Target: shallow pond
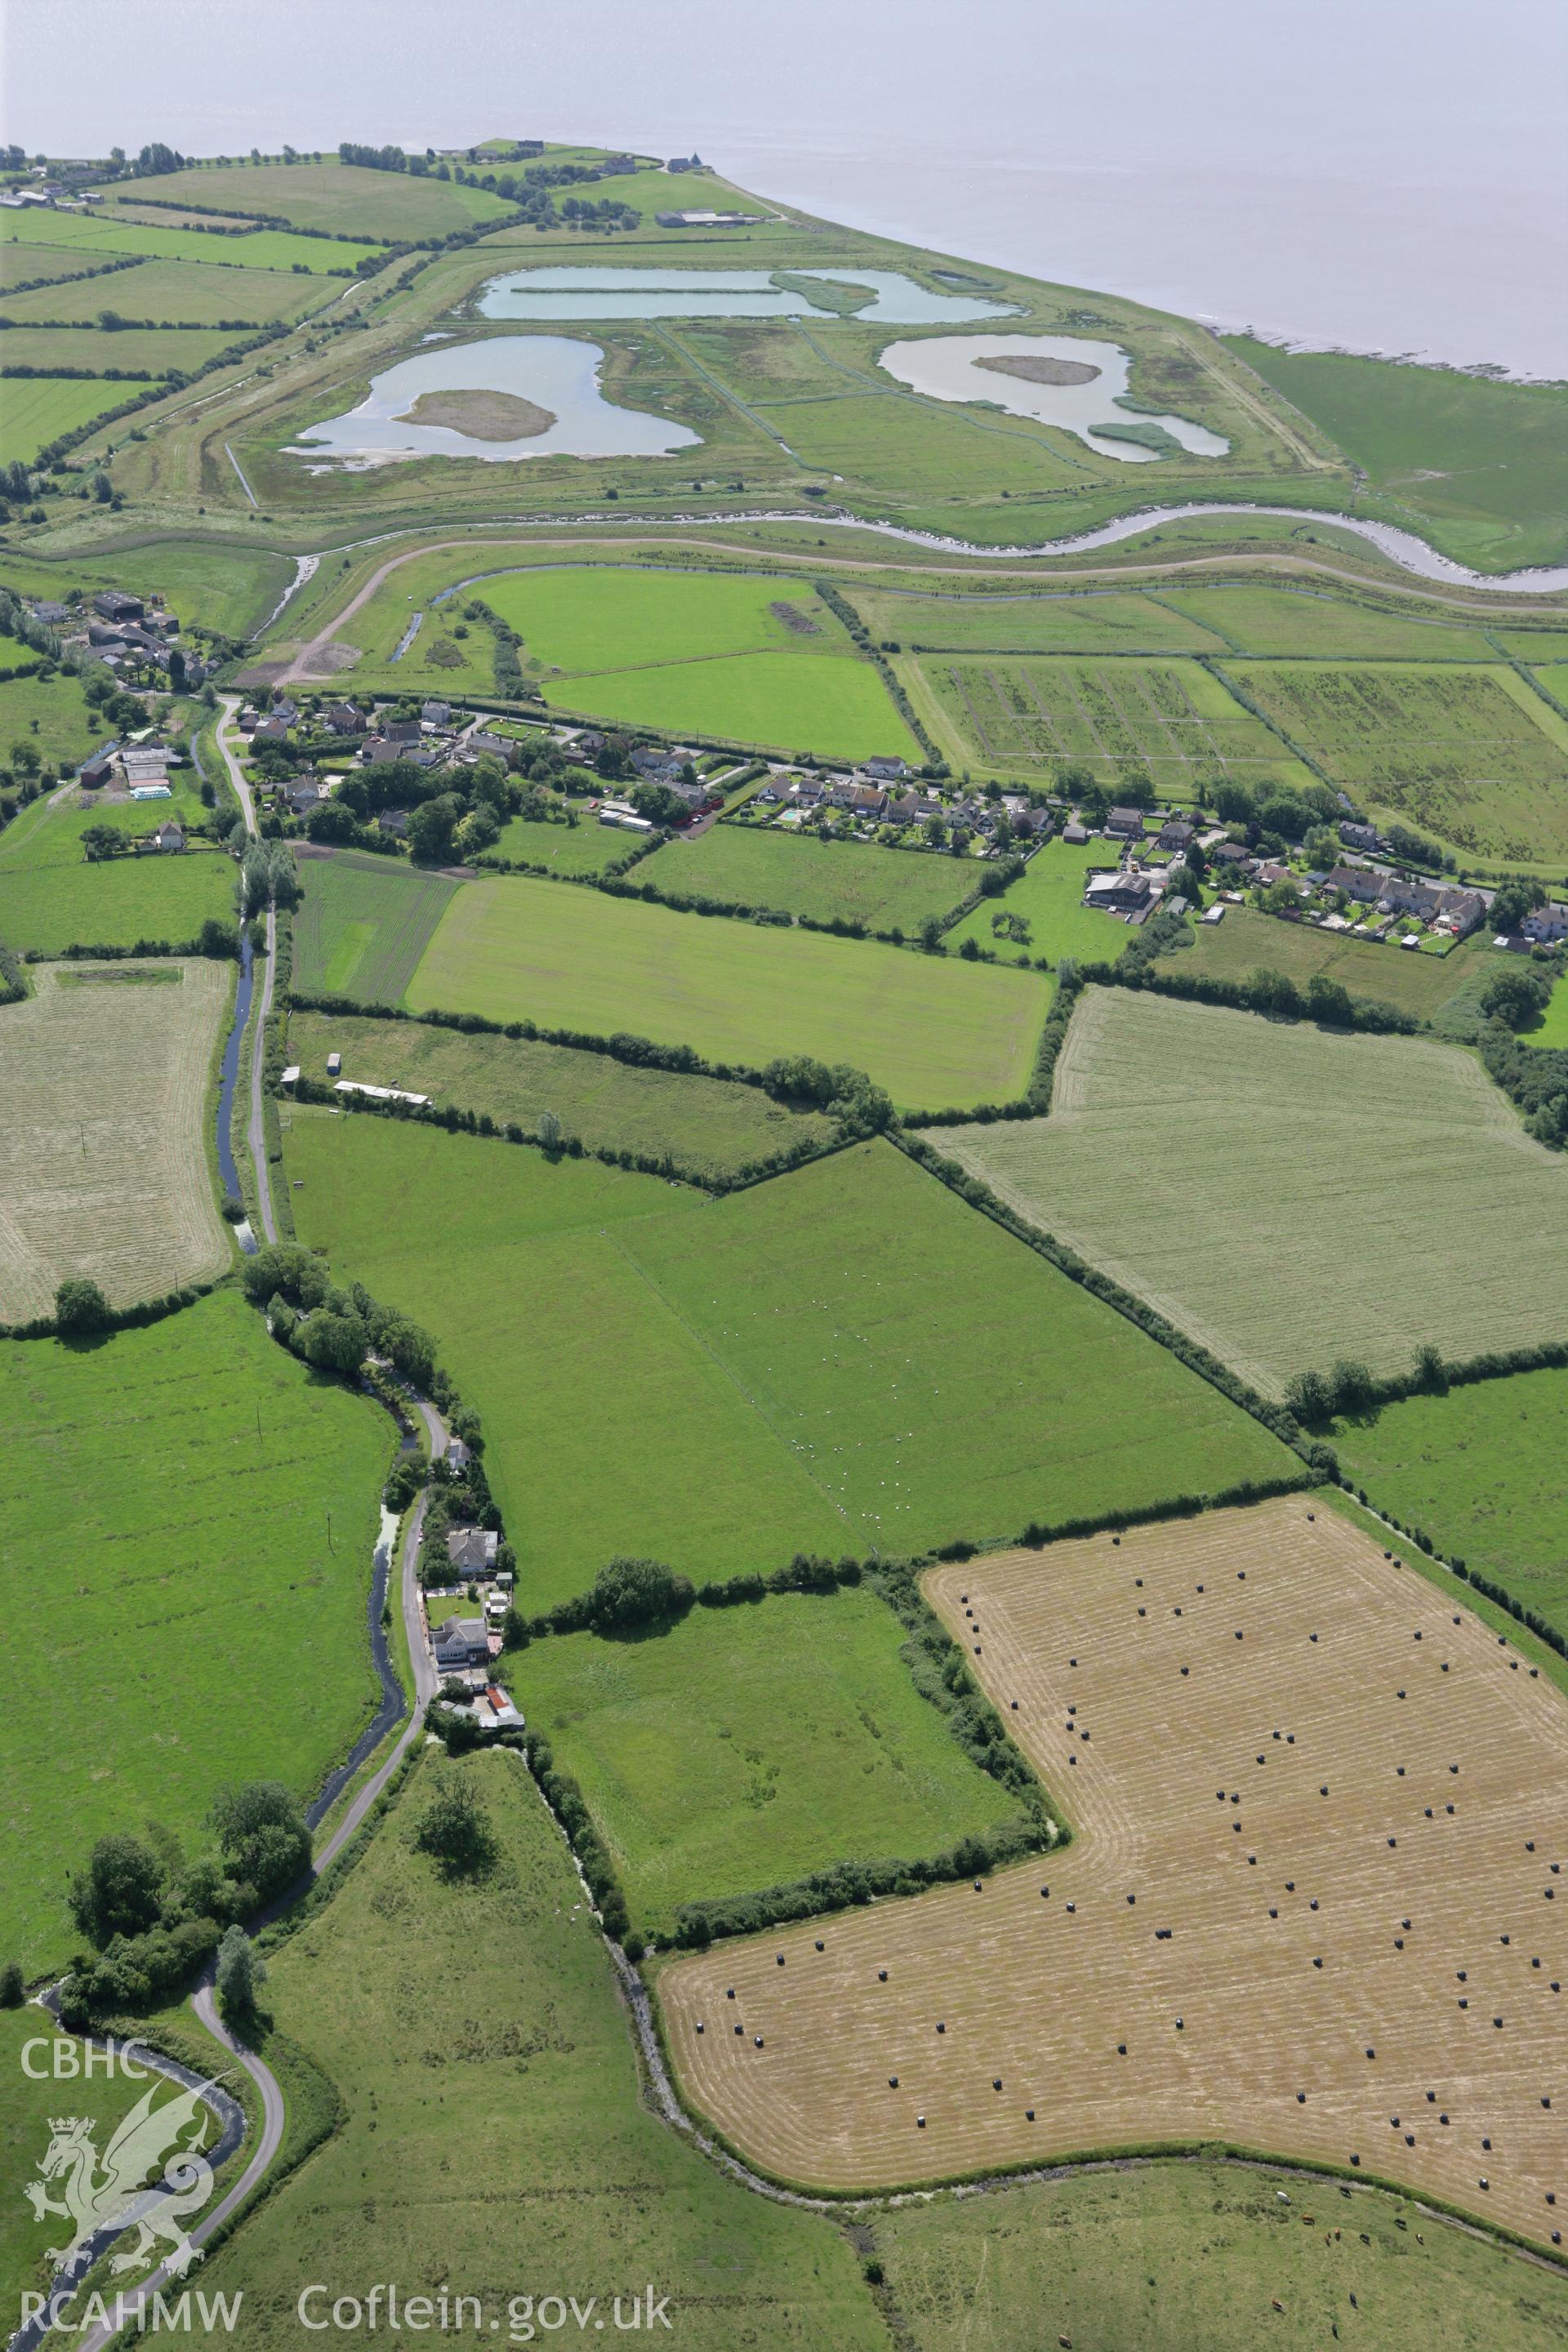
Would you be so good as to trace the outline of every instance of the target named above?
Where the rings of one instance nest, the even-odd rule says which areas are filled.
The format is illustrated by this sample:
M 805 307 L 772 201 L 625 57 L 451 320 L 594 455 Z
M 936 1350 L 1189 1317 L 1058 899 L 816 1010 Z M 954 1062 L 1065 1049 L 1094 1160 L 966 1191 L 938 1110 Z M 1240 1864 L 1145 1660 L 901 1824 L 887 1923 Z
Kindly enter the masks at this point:
M 558 454 L 587 457 L 668 454 L 699 444 L 701 437 L 682 424 L 611 403 L 599 387 L 603 349 L 579 338 L 529 336 L 490 338 L 425 350 L 373 378 L 369 397 L 354 408 L 303 431 L 289 454 L 315 460 L 310 471 L 361 470 L 378 465 L 432 456 L 475 457 L 496 463 Z M 417 403 L 428 409 L 442 396 L 473 396 L 472 410 L 485 429 L 463 430 L 456 424 L 410 420 Z M 512 414 L 512 437 L 493 437 L 505 427 L 508 401 L 529 404 Z
M 488 281 L 477 308 L 489 319 L 642 319 L 696 316 L 830 319 L 839 314 L 831 300 L 815 302 L 797 286 L 779 286 L 771 273 L 760 270 L 559 266 L 524 268 Z M 901 273 L 856 268 L 835 271 L 803 270 L 783 273 L 796 280 L 807 278 L 871 289 L 874 299 L 852 313 L 860 321 L 896 324 L 953 322 L 1016 315 L 1015 306 L 974 294 L 946 294 L 928 289 Z
M 1128 402 L 1130 358 L 1121 346 L 1082 338 L 1034 335 L 973 335 L 908 341 L 889 345 L 879 355 L 879 365 L 896 379 L 924 396 L 968 404 L 984 402 L 1070 432 L 1099 454 L 1131 463 L 1151 462 L 1168 453 L 1106 434 L 1104 427 L 1142 425 L 1158 427 L 1188 452 L 1207 457 L 1227 456 L 1231 445 L 1225 437 L 1174 414 L 1143 412 Z M 1066 373 L 1093 370 L 1091 381 L 1068 383 L 1039 382 L 979 363 L 993 360 L 1058 363 Z

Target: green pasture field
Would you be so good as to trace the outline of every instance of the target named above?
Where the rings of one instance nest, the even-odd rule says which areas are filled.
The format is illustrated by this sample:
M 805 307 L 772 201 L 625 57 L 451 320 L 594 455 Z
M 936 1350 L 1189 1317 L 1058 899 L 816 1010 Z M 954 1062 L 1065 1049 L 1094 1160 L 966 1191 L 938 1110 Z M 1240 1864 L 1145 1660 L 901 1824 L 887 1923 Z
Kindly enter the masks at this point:
M 7 1643 L 0 1664 L 0 1770 L 8 1792 L 8 1866 L 0 1884 L 0 1948 L 35 1972 L 65 1959 L 74 1944 L 65 1908 L 65 1881 L 98 1836 L 156 1820 L 190 1842 L 222 1780 L 279 1777 L 307 1799 L 363 1725 L 374 1692 L 364 1608 L 381 1482 L 392 1457 L 393 1430 L 377 1406 L 308 1370 L 268 1338 L 263 1321 L 234 1290 L 223 1290 L 163 1321 L 77 1348 L 45 1339 L 0 1348 L 0 1384 L 13 1460 L 0 1492 L 0 1557 L 10 1622 L 46 1623 L 68 1679 L 39 1675 L 30 1643 Z M 59 1707 L 70 1689 L 91 1690 L 92 1740 L 61 1738 Z M 66 1497 L 72 1537 L 65 1556 L 58 1539 Z
M 1544 1012 L 1537 1024 L 1523 1033 L 1528 1042 L 1542 1047 L 1559 1048 L 1568 1047 L 1568 983 L 1560 978 L 1554 985 Z
M 1344 1472 L 1378 1509 L 1427 1533 L 1441 1552 L 1488 1576 L 1568 1634 L 1568 1370 L 1544 1370 L 1454 1388 L 1444 1396 L 1415 1396 L 1363 1417 L 1337 1422 L 1331 1435 Z
M 14 748 L 26 743 L 38 751 L 45 772 L 54 774 L 76 766 L 108 738 L 101 719 L 89 708 L 79 678 L 70 671 L 58 671 L 49 678 L 34 673 L 0 681 L 0 758 L 12 766 Z M 6 640 L 0 667 L 38 659 L 19 644 Z M 0 834 L 0 859 L 5 855 L 7 836 Z M 10 566 L 0 576 L 10 586 Z
M 320 163 L 212 165 L 139 179 L 124 194 L 132 205 L 153 199 L 181 202 L 195 209 L 278 217 L 297 227 L 380 241 L 417 241 L 501 217 L 510 209 L 503 200 L 479 188 L 427 176 L 368 169 L 328 157 Z
M 176 945 L 195 938 L 207 917 L 232 914 L 235 869 L 232 861 L 212 847 L 195 847 L 178 854 L 132 854 L 89 865 L 80 847 L 80 833 L 93 822 L 121 822 L 121 810 L 52 808 L 43 800 L 33 803 L 0 836 L 0 939 L 15 950 L 57 953 L 77 943 L 132 947 L 140 939 L 166 940 Z M 149 833 L 168 815 L 181 814 L 177 801 L 124 804 L 125 829 Z
M 1462 851 L 1519 864 L 1545 863 L 1559 872 L 1568 853 L 1568 724 L 1517 673 L 1504 667 L 1358 667 L 1300 662 L 1271 666 L 1250 661 L 1234 670 L 1237 681 L 1333 782 L 1364 803 L 1376 817 L 1400 819 Z
M 8 1115 L 0 1123 L 0 1322 L 18 1324 L 53 1314 L 58 1284 L 73 1276 L 96 1279 L 111 1306 L 124 1307 L 226 1272 L 232 1263 L 231 1234 L 218 1218 L 208 1160 L 209 1081 L 233 1002 L 233 966 L 194 958 L 181 964 L 34 966 L 28 997 L 0 1008 L 0 1059 Z
M 825 604 L 799 581 L 751 575 L 587 567 L 513 572 L 478 585 L 475 592 L 521 634 L 549 702 L 604 719 L 849 757 L 920 755 L 873 667 L 856 656 L 845 629 Z
M 625 858 L 637 843 L 637 838 L 616 827 L 600 824 L 593 814 L 579 809 L 577 824 L 529 822 L 520 817 L 509 819 L 492 853 L 486 853 L 479 862 L 490 856 L 549 867 L 553 874 L 563 877 L 603 874 L 606 867 Z
M 306 1072 L 324 1080 L 326 1055 L 338 1050 L 348 1077 L 426 1093 L 434 1099 L 532 1128 L 543 1111 L 552 1111 L 565 1132 L 591 1150 L 616 1148 L 658 1157 L 669 1152 L 681 1167 L 727 1176 L 800 1139 L 826 1144 L 836 1132 L 821 1114 L 791 1112 L 754 1087 L 627 1066 L 605 1055 L 531 1040 L 468 1034 L 415 1022 L 391 1022 L 295 1011 L 289 1019 L 289 1054 Z
M 1158 602 L 1191 618 L 1220 640 L 1219 649 L 1262 656 L 1375 659 L 1492 661 L 1497 656 L 1482 624 L 1436 612 L 1428 615 L 1403 608 L 1387 610 L 1359 598 L 1336 594 L 1323 588 L 1249 584 L 1163 590 Z
M 1117 866 L 1117 845 L 1100 839 L 1070 845 L 1058 838 L 1048 842 L 1030 858 L 1022 877 L 998 898 L 984 898 L 945 936 L 948 948 L 959 948 L 970 938 L 1005 961 L 1046 957 L 1054 970 L 1065 955 L 1081 961 L 1111 961 L 1117 960 L 1135 934 L 1112 916 L 1082 904 L 1082 892 L 1088 872 Z M 1020 919 L 1029 928 L 1026 940 L 1016 941 L 993 927 L 999 913 Z
M 460 887 L 447 905 L 405 990 L 410 1008 L 480 1013 L 502 1022 L 531 1017 L 542 1026 L 609 1034 L 626 1030 L 667 1045 L 689 1045 L 708 1059 L 761 1066 L 780 1054 L 808 1053 L 832 1063 L 850 1057 L 906 1108 L 1002 1099 L 1020 1094 L 1027 1082 L 1049 992 L 1045 980 L 877 944 L 709 919 L 529 877 L 499 877 Z
M 845 761 L 888 755 L 918 762 L 921 751 L 871 665 L 847 655 L 805 662 L 794 652 L 780 651 L 562 679 L 544 688 L 547 702 L 623 729 L 647 728 L 679 737 L 689 733 Z
M 450 1768 L 477 1790 L 495 1843 L 492 1866 L 450 1881 L 414 1842 L 440 1765 L 425 1759 L 325 1911 L 270 1956 L 267 2003 L 279 2029 L 329 2077 L 342 2105 L 340 2126 L 305 2167 L 285 2179 L 249 2221 L 201 2266 L 204 2291 L 244 2294 L 240 2352 L 268 2352 L 300 2342 L 297 2305 L 302 2280 L 330 2279 L 332 2293 L 365 2297 L 374 2283 L 401 2281 L 400 2305 L 447 2280 L 517 2334 L 540 2296 L 596 2297 L 608 2344 L 616 2294 L 625 2323 L 651 2280 L 681 2352 L 728 2352 L 743 2344 L 802 2352 L 884 2352 L 887 2338 L 847 2240 L 827 2218 L 755 2197 L 663 2123 L 646 2104 L 624 2007 L 569 1853 L 515 1756 L 499 1750 Z M 476 2117 L 485 2154 L 476 2162 Z
M 5 316 L 20 324 L 58 320 L 96 327 L 100 311 L 111 309 L 126 319 L 201 326 L 230 319 L 265 323 L 276 319 L 294 320 L 327 299 L 331 289 L 308 275 L 250 269 L 242 281 L 230 269 L 195 262 L 149 259 L 136 267 L 61 287 L 40 286 L 28 293 L 5 297 Z M 117 363 L 119 342 L 101 333 L 102 364 Z M 83 268 L 82 257 L 75 257 L 74 268 Z
M 79 272 L 96 265 L 79 251 L 61 247 L 57 250 L 42 245 L 23 246 L 13 243 L 0 246 L 0 294 L 7 294 L 20 283 L 47 278 L 74 278 Z
M 398 861 L 352 853 L 297 859 L 304 897 L 293 918 L 295 983 L 304 991 L 351 995 L 366 1002 L 397 1003 L 402 998 L 458 885 L 439 874 L 412 869 Z
M 1228 347 L 1329 434 L 1384 494 L 1389 513 L 1478 568 L 1500 570 L 1562 562 L 1568 551 L 1568 391 L 1559 384 L 1526 385 L 1491 383 L 1455 372 L 1337 354 L 1281 352 L 1245 337 L 1225 337 Z
M 940 1712 L 920 1696 L 900 1654 L 903 1628 L 880 1597 L 865 1587 L 826 1596 L 788 1595 L 717 1611 L 699 1607 L 658 1636 L 608 1642 L 588 1633 L 534 1642 L 510 1676 L 517 1702 L 582 1788 L 615 1862 L 635 1923 L 661 1937 L 671 1933 L 682 1905 L 754 1892 L 848 1859 L 924 1856 L 999 1823 L 1016 1811 L 1005 1790 L 966 1759 Z
M 1221 651 L 1226 640 L 1199 619 L 1173 609 L 1163 597 L 1136 592 L 914 593 L 855 587 L 847 593 L 868 626 L 881 639 L 911 652 L 942 651 L 1088 655 L 1116 654 L 1154 655 Z
M 16 593 L 62 600 L 73 587 L 89 595 L 97 589 L 112 584 L 140 594 L 157 590 L 187 625 L 193 620 L 226 635 L 246 636 L 266 617 L 294 576 L 293 561 L 272 551 L 175 538 L 115 553 L 78 553 L 45 561 L 7 549 L 0 559 L 0 581 Z
M 1405 952 L 1394 947 L 1282 920 L 1245 906 L 1228 906 L 1220 923 L 1196 927 L 1190 945 L 1160 959 L 1163 969 L 1241 981 L 1264 969 L 1279 971 L 1301 987 L 1318 974 L 1343 984 L 1352 993 L 1388 1003 L 1422 1019 L 1431 1019 L 1466 989 L 1474 993 L 1495 960 L 1485 929 L 1442 959 Z
M 1568 1161 L 1525 1139 L 1517 1114 L 1472 1055 L 1428 1039 L 1354 1035 L 1121 990 L 1092 990 L 1079 1002 L 1056 1068 L 1052 1114 L 1046 1119 L 949 1130 L 941 1146 L 1033 1223 L 1054 1233 L 1272 1397 L 1297 1373 L 1351 1356 L 1382 1376 L 1408 1370 L 1419 1346 L 1430 1341 L 1451 1361 L 1561 1337 L 1568 1311 Z
M 774 402 L 760 412 L 807 472 L 842 478 L 848 496 L 950 506 L 955 499 L 998 499 L 1005 489 L 1016 498 L 1074 488 L 1097 488 L 1112 460 L 1098 461 L 1092 453 L 1053 442 L 1048 430 L 1024 420 L 1001 421 L 952 404 L 940 404 L 868 384 L 852 385 L 834 397 Z M 830 327 L 836 341 L 847 331 Z
M 9 214 L 0 227 L 0 244 L 42 245 L 79 253 L 84 261 L 130 253 L 226 267 L 291 270 L 296 263 L 313 275 L 353 269 L 362 259 L 381 250 L 380 245 L 300 236 L 287 231 L 258 230 L 234 236 L 217 236 L 206 231 L 153 226 L 115 216 L 99 217 L 47 212 Z
M 133 383 L 58 378 L 7 379 L 4 402 L 0 405 L 0 464 L 30 463 L 50 443 L 119 405 L 142 387 Z
M 1568 661 L 1568 629 L 1501 629 L 1489 633 L 1509 656 L 1530 662 L 1553 664 Z
M 1555 661 L 1542 665 L 1538 674 L 1542 683 L 1559 703 L 1568 705 L 1568 662 Z
M 237 340 L 236 335 L 218 329 L 125 330 L 109 333 L 94 326 L 44 327 L 21 324 L 5 331 L 4 350 L 7 363 L 63 372 L 84 370 L 101 378 L 110 367 L 156 380 L 175 370 L 190 373 Z M 125 399 L 145 385 L 134 381 L 127 383 L 116 397 Z
M 578 1592 L 616 1552 L 653 1553 L 698 1579 L 782 1564 L 795 1550 L 901 1552 L 1138 1504 L 1289 1467 L 1277 1441 L 1130 1325 L 884 1144 L 861 1145 L 716 1202 L 643 1177 L 374 1118 L 298 1109 L 286 1137 L 290 1194 L 300 1239 L 433 1329 L 456 1385 L 485 1417 L 488 1472 L 518 1557 L 520 1605 L 535 1610 Z
M 912 937 L 928 917 L 944 918 L 976 887 L 984 869 L 973 860 L 855 842 L 838 842 L 718 824 L 694 839 L 675 838 L 637 866 L 637 877 L 673 893 L 704 894 L 825 921 L 842 917 L 880 930 L 900 928 Z
M 1212 674 L 1193 661 L 1089 660 L 927 656 L 918 665 L 965 756 L 988 768 L 1031 771 L 1047 782 L 1063 763 L 1083 764 L 1112 783 L 1127 769 L 1146 772 L 1162 798 L 1191 799 L 1196 788 L 1229 777 L 1258 785 L 1303 783 L 1310 773 L 1277 737 L 1238 703 Z
M 1446 2224 L 1409 2199 L 1202 2159 L 1074 2171 L 984 2198 L 915 2200 L 875 2217 L 872 2236 L 912 2352 L 1033 2352 L 1058 2342 L 1117 2352 L 1250 2352 L 1265 2343 L 1283 2352 L 1313 2352 L 1331 2339 L 1376 2345 L 1379 2352 L 1482 2352 L 1506 2343 L 1517 2352 L 1552 2352 L 1568 2327 L 1568 2282 L 1478 2234 Z

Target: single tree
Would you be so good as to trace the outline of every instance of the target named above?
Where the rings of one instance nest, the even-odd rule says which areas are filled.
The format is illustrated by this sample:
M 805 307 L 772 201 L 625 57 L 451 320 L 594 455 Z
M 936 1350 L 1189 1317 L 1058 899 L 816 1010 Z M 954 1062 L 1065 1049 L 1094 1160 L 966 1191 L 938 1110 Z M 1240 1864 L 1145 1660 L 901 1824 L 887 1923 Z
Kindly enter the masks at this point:
M 80 1931 L 100 1948 L 116 1935 L 134 1936 L 152 1927 L 160 1915 L 163 1869 L 153 1849 L 129 1833 L 115 1833 L 100 1838 L 90 1852 L 85 1870 L 70 1882 L 68 1898 L 72 1916 Z
M 254 2013 L 256 1990 L 267 1979 L 266 1964 L 242 1927 L 237 1923 L 228 1926 L 218 1947 L 216 1971 L 216 1985 L 219 2004 L 226 2019 L 247 2018 Z
M 80 1334 L 100 1331 L 107 1328 L 112 1320 L 111 1310 L 99 1285 L 89 1277 L 68 1278 L 58 1285 L 56 1293 L 56 1326 L 60 1333 Z

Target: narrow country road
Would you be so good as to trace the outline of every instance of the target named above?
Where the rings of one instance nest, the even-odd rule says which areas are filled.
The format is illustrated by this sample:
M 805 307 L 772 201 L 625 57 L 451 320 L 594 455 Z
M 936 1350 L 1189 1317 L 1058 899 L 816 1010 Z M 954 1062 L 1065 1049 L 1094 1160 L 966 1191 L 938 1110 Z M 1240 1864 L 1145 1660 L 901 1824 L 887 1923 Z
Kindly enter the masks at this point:
M 270 1914 L 276 1917 L 322 1875 L 353 1838 L 423 1730 L 425 1713 L 439 1685 L 422 1628 L 418 1561 L 427 1496 L 421 1491 L 405 1528 L 401 1563 L 401 1610 L 415 1683 L 415 1703 L 406 1725 L 388 1757 L 355 1795 L 326 1841 L 314 1853 L 305 1887 L 291 1892 Z M 249 2075 L 262 2101 L 262 2130 L 244 2169 L 216 2208 L 189 2231 L 193 2243 L 202 2247 L 249 2198 L 269 2171 L 281 2144 L 286 2116 L 282 2090 L 268 2065 L 222 2020 L 210 1971 L 192 1995 L 193 2008 L 205 2028 Z M 259 1219 L 266 1242 L 278 1240 L 267 1156 L 263 1110 L 264 1035 L 271 1003 L 276 957 L 276 917 L 269 908 L 259 987 L 255 1005 L 247 1143 L 255 1173 Z M 224 697 L 216 739 L 250 835 L 258 835 L 254 801 L 228 739 L 239 705 L 237 697 Z M 448 1433 L 438 1412 L 427 1400 L 410 1390 L 409 1400 L 425 1424 L 433 1460 L 444 1450 Z M 80 2352 L 102 2352 L 119 2330 L 100 2326 L 79 2336 Z M 134 2292 L 149 2294 L 172 2281 L 168 2266 L 161 2264 Z

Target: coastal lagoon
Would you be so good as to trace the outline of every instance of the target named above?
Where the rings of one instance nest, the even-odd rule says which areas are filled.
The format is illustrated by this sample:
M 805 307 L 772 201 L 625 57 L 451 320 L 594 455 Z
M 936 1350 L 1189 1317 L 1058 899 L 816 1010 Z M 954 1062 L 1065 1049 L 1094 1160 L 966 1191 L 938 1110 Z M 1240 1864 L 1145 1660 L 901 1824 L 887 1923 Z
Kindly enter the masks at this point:
M 931 290 L 902 273 L 864 269 L 787 271 L 559 266 L 523 268 L 488 281 L 477 305 L 480 316 L 497 320 L 649 319 L 660 317 L 800 318 L 828 320 L 844 313 L 840 299 L 829 298 L 826 289 L 851 289 L 869 296 L 847 313 L 864 322 L 895 324 L 952 323 L 1016 315 L 1016 306 L 975 293 L 946 293 Z M 802 281 L 812 279 L 824 284 L 824 299 L 815 300 Z
M 359 470 L 384 464 L 441 455 L 500 462 L 557 455 L 588 457 L 669 454 L 700 444 L 700 436 L 672 420 L 618 405 L 605 397 L 598 382 L 603 349 L 579 337 L 498 336 L 426 350 L 373 378 L 369 396 L 358 406 L 305 430 L 289 453 L 312 461 L 310 471 Z
M 1144 410 L 1129 396 L 1130 355 L 1115 344 L 1080 338 L 1043 335 L 973 335 L 914 340 L 889 344 L 880 354 L 879 363 L 888 373 L 925 397 L 967 404 L 983 403 L 1067 430 L 1100 455 L 1132 463 L 1151 462 L 1173 454 L 1171 444 L 1194 455 L 1217 457 L 1229 454 L 1229 440 L 1177 415 Z M 1147 442 L 1130 436 L 1141 428 L 1152 428 Z

